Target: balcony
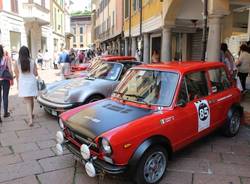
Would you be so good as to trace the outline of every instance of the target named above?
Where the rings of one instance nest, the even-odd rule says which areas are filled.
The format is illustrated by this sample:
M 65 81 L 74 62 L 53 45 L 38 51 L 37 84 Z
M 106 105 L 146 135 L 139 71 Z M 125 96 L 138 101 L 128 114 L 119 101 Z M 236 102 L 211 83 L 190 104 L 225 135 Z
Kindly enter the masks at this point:
M 42 6 L 38 4 L 34 3 L 23 3 L 23 17 L 26 22 L 36 22 L 41 25 L 46 25 L 50 23 L 50 15 L 49 10 Z

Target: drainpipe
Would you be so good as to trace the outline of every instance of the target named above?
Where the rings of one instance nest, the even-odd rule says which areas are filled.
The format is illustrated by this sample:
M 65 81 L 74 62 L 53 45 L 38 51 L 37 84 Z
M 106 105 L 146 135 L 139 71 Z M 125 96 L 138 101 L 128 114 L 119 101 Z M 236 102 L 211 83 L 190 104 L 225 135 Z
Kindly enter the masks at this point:
M 132 0 L 130 0 L 129 3 L 129 33 L 128 48 L 128 54 L 130 57 L 131 53 L 131 6 Z
M 143 61 L 143 53 L 142 55 L 143 51 L 143 46 L 142 48 L 143 42 L 142 27 L 142 0 L 139 0 L 139 4 L 140 14 L 140 44 L 141 42 L 140 53 L 141 53 L 140 56 L 140 61 Z
M 202 44 L 202 56 L 201 60 L 204 61 L 205 61 L 206 54 L 207 44 L 207 31 L 208 15 L 208 0 L 204 0 L 203 3 L 203 18 L 204 24 L 203 29 Z

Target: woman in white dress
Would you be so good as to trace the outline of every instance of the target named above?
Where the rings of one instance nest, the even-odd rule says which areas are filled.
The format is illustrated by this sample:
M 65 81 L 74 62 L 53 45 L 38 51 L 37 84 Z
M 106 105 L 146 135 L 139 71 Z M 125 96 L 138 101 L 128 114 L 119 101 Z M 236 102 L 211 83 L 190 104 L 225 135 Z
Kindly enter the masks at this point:
M 38 76 L 37 68 L 35 63 L 30 57 L 29 50 L 26 46 L 22 46 L 19 51 L 19 57 L 17 62 L 15 66 L 15 72 L 17 80 L 19 97 L 24 97 L 24 99 L 26 103 L 28 118 L 28 125 L 31 126 L 33 125 L 33 120 L 34 114 L 33 116 L 34 102 L 34 97 L 36 97 L 38 93 L 36 76 Z

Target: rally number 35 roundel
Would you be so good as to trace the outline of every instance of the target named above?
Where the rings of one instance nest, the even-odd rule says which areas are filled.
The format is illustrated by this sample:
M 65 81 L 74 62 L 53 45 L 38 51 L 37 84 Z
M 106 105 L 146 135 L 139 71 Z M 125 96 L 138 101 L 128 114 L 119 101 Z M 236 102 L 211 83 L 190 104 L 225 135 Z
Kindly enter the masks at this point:
M 209 105 L 207 100 L 203 100 L 195 102 L 196 110 L 197 110 L 198 120 L 198 132 L 199 132 L 207 128 L 209 128 L 210 124 L 210 112 Z

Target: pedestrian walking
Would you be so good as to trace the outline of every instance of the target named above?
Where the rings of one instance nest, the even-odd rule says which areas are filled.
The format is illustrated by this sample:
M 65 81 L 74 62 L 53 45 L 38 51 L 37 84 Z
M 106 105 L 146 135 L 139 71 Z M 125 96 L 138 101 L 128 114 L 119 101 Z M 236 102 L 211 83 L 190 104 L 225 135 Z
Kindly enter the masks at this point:
M 247 45 L 244 44 L 240 46 L 240 55 L 238 61 L 237 60 L 236 65 L 238 69 L 238 75 L 240 79 L 242 86 L 243 90 L 243 93 L 247 92 L 246 87 L 246 80 L 248 75 L 250 71 L 250 53 L 247 51 L 249 50 L 247 46 Z
M 46 48 L 44 55 L 43 56 L 43 60 L 44 66 L 43 67 L 45 70 L 50 69 L 50 59 L 51 61 L 50 56 L 48 51 Z
M 84 62 L 85 58 L 84 52 L 80 50 L 78 56 L 79 63 L 82 64 Z
M 1 115 L 1 103 L 3 98 L 4 114 L 4 116 L 5 118 L 10 116 L 10 114 L 8 111 L 8 102 L 10 86 L 11 85 L 13 84 L 13 76 L 11 60 L 7 53 L 7 51 L 5 55 L 4 52 L 2 45 L 0 45 L 0 123 L 2 122 Z
M 228 45 L 226 43 L 222 43 L 221 46 L 221 60 L 227 67 L 231 75 L 233 75 L 236 70 L 237 70 L 233 55 L 231 53 L 228 48 Z
M 19 56 L 18 60 L 15 65 L 15 72 L 17 80 L 18 88 L 18 93 L 19 97 L 23 97 L 25 101 L 27 110 L 27 114 L 28 118 L 27 122 L 29 126 L 33 126 L 33 122 L 34 114 L 33 116 L 34 106 L 34 97 L 36 97 L 38 93 L 36 76 L 38 76 L 37 68 L 35 63 L 30 57 L 29 49 L 25 46 L 22 46 L 19 51 Z
M 76 57 L 75 52 L 73 48 L 71 48 L 69 54 L 70 62 L 71 64 L 75 64 L 75 61 Z
M 40 67 L 41 70 L 43 66 L 43 54 L 42 54 L 41 50 L 42 49 L 38 50 L 37 59 L 37 63 Z
M 65 75 L 66 76 L 70 74 L 70 59 L 69 55 L 65 49 L 64 49 L 60 55 L 59 58 L 59 63 L 61 67 L 61 73 L 62 79 L 65 79 Z

